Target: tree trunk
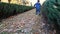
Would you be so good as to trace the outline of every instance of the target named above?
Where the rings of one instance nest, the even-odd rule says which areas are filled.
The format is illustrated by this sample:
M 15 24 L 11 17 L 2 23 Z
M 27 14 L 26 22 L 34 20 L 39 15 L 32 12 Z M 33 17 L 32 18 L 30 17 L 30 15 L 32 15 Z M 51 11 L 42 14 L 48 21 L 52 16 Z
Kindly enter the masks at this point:
M 12 0 L 8 0 L 9 4 L 11 1 Z
M 0 1 L 1 3 L 1 0 Z

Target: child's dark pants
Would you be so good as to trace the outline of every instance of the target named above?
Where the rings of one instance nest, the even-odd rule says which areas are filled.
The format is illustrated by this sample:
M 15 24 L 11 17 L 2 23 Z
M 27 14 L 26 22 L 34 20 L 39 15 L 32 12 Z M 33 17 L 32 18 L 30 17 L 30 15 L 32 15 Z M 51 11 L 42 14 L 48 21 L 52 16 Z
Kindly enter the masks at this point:
M 39 15 L 40 13 L 40 9 L 36 9 L 36 15 Z

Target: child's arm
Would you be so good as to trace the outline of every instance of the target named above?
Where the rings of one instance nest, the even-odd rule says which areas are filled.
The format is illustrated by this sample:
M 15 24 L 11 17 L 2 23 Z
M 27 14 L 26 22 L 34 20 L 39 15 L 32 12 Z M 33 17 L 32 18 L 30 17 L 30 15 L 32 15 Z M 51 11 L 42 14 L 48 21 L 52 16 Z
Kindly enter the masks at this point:
M 41 4 L 39 2 L 40 6 L 41 8 Z

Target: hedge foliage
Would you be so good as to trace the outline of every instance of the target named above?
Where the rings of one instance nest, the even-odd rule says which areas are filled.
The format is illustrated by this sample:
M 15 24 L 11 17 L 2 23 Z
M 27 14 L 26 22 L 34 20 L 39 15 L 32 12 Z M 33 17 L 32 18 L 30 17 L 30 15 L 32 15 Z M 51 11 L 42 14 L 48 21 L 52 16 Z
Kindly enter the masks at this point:
M 44 16 L 45 17 L 46 17 L 48 24 L 51 24 L 49 25 L 54 24 L 54 28 L 57 30 L 60 30 L 60 0 L 46 0 L 43 4 L 43 8 L 42 6 L 43 10 L 42 8 L 42 13 Z
M 30 10 L 34 7 L 30 6 L 26 6 L 14 4 L 4 3 L 0 2 L 0 19 L 3 18 L 13 15 L 18 13 L 22 13 L 26 11 Z

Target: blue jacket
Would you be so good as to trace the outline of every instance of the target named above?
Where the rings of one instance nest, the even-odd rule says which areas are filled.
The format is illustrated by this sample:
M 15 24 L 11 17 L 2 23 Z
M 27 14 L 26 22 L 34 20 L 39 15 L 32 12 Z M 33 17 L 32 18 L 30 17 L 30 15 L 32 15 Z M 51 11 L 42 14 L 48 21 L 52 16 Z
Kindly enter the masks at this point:
M 38 10 L 40 10 L 41 5 L 38 1 L 37 3 L 35 3 L 34 7 Z

